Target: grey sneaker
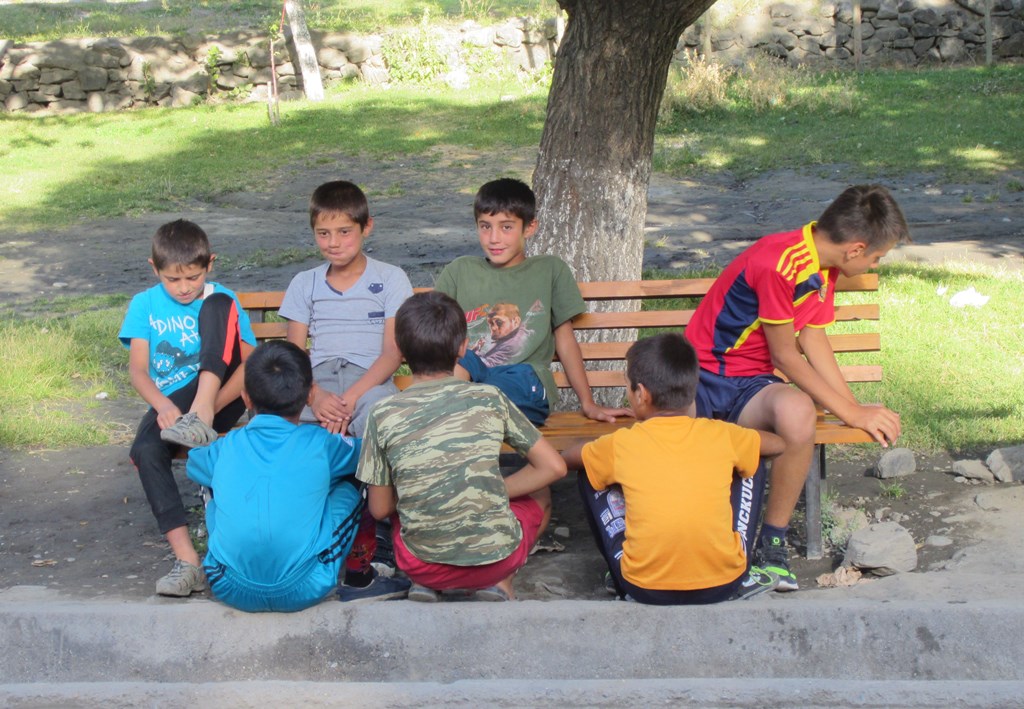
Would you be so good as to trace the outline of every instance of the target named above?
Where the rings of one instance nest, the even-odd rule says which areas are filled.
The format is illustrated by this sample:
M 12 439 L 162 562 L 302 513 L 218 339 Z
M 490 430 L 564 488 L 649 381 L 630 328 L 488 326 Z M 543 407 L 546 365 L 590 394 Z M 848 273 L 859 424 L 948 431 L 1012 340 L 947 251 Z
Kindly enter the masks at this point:
M 206 590 L 207 584 L 204 570 L 185 561 L 178 559 L 174 564 L 171 571 L 165 576 L 158 580 L 156 584 L 156 593 L 163 596 L 182 597 L 187 597 L 193 593 Z
M 419 602 L 434 603 L 440 601 L 440 593 L 435 590 L 419 584 L 413 583 L 408 593 L 408 600 Z
M 183 415 L 171 426 L 162 430 L 160 434 L 161 440 L 189 448 L 202 447 L 210 444 L 219 438 L 217 432 L 199 418 L 197 414 L 189 412 Z

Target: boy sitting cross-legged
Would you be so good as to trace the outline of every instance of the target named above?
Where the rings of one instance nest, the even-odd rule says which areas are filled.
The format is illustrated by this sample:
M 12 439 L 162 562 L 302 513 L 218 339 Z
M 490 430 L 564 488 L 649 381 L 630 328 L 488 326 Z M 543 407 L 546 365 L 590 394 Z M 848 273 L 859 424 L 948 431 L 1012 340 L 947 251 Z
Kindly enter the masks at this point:
M 129 369 L 131 384 L 151 407 L 140 421 L 130 452 L 158 526 L 177 558 L 171 572 L 157 581 L 157 594 L 184 597 L 207 587 L 186 523 L 186 514 L 172 470 L 172 460 L 179 447 L 206 446 L 235 424 L 245 409 L 241 396 L 243 362 L 256 343 L 248 318 L 231 291 L 206 279 L 215 261 L 206 233 L 191 221 L 179 220 L 162 225 L 153 236 L 150 263 L 160 283 L 132 298 L 118 337 L 129 350 Z
M 749 565 L 740 528 L 756 523 L 759 508 L 741 503 L 743 480 L 755 475 L 761 455 L 770 456 L 782 451 L 782 439 L 775 434 L 746 429 L 733 424 L 694 417 L 694 398 L 699 372 L 694 350 L 680 334 L 666 333 L 637 341 L 627 352 L 627 397 L 639 423 L 563 452 L 569 467 L 579 469 L 577 481 L 590 525 L 619 595 L 644 603 L 662 605 L 712 603 L 738 597 L 748 597 L 773 588 L 779 578 Z
M 308 355 L 292 343 L 271 340 L 257 347 L 247 361 L 242 399 L 256 414 L 248 424 L 207 447 L 191 451 L 187 465 L 188 477 L 214 491 L 206 511 L 210 545 L 203 565 L 213 594 L 228 605 L 246 611 L 298 611 L 322 601 L 335 587 L 343 561 L 352 544 L 362 510 L 361 489 L 354 477 L 360 441 L 331 433 L 319 426 L 299 425 L 299 415 L 311 396 L 312 374 Z
M 837 278 L 860 275 L 873 268 L 894 245 L 911 240 L 902 211 L 888 191 L 877 184 L 849 187 L 827 207 L 818 220 L 796 230 L 765 236 L 741 253 L 721 274 L 698 305 L 685 334 L 696 349 L 701 369 L 697 398 L 697 414 L 775 432 L 785 440 L 785 449 L 771 465 L 771 485 L 755 557 L 756 564 L 781 576 L 777 591 L 797 591 L 798 583 L 789 566 L 786 539 L 790 518 L 803 488 L 813 452 L 817 404 L 833 413 L 848 425 L 862 429 L 885 447 L 901 434 L 899 415 L 883 406 L 859 404 L 842 375 L 824 328 L 834 322 L 834 295 Z M 777 369 L 795 386 L 785 383 L 774 374 Z
M 579 401 L 583 414 L 592 420 L 613 421 L 615 417 L 632 415 L 628 409 L 602 407 L 594 402 L 571 320 L 587 310 L 575 279 L 568 266 L 555 255 L 525 256 L 526 241 L 537 231 L 535 194 L 524 182 L 506 177 L 482 185 L 473 204 L 478 237 L 486 258 L 464 256 L 445 266 L 435 283 L 435 288 L 453 297 L 465 311 L 470 344 L 455 373 L 462 378 L 497 386 L 538 426 L 543 424 L 557 400 L 557 389 L 550 367 L 555 352 Z
M 437 601 L 441 590 L 459 589 L 478 590 L 474 597 L 480 600 L 513 599 L 512 577 L 524 564 L 540 530 L 545 528 L 550 514 L 550 484 L 565 475 L 565 464 L 555 450 L 500 391 L 489 385 L 465 382 L 452 376 L 457 359 L 466 351 L 466 319 L 457 302 L 442 293 L 434 291 L 411 296 L 400 308 L 396 317 L 396 339 L 412 372 L 412 386 L 378 403 L 370 412 L 357 477 L 368 484 L 368 506 L 375 519 L 392 518 L 392 536 L 396 565 L 413 581 L 410 600 Z M 503 441 L 529 460 L 524 468 L 503 479 L 497 462 Z

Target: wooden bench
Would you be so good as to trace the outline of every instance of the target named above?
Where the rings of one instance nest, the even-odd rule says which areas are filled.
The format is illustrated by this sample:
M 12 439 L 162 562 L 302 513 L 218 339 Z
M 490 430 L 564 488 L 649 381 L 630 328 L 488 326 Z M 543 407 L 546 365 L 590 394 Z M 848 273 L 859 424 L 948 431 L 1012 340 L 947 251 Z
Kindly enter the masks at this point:
M 626 352 L 641 330 L 640 337 L 653 328 L 686 329 L 698 300 L 706 294 L 714 278 L 622 282 L 580 282 L 579 287 L 589 310 L 573 321 L 575 330 L 586 332 L 605 331 L 611 334 L 611 342 L 580 342 L 589 382 L 596 391 L 626 385 L 622 366 Z M 848 427 L 834 417 L 819 411 L 816 429 L 814 456 L 805 487 L 805 513 L 807 529 L 807 557 L 814 559 L 822 557 L 821 489 L 826 470 L 825 444 L 864 443 L 874 440 L 862 430 Z M 881 381 L 882 365 L 846 363 L 849 354 L 880 351 L 879 308 L 877 304 L 836 305 L 836 321 L 867 321 L 876 323 L 871 332 L 852 334 L 830 334 L 829 338 L 846 380 L 852 384 Z M 633 419 L 622 419 L 614 424 L 592 421 L 575 412 L 554 412 L 540 431 L 559 451 L 582 438 L 592 439 L 633 423 Z M 237 293 L 242 306 L 248 311 L 257 340 L 284 338 L 286 322 L 268 320 L 267 314 L 276 313 L 284 292 Z M 841 278 L 837 285 L 837 292 L 877 291 L 878 274 L 867 274 L 853 278 Z M 554 379 L 560 388 L 569 389 L 564 373 L 556 370 Z M 408 378 L 398 375 L 395 382 L 401 389 L 408 384 Z

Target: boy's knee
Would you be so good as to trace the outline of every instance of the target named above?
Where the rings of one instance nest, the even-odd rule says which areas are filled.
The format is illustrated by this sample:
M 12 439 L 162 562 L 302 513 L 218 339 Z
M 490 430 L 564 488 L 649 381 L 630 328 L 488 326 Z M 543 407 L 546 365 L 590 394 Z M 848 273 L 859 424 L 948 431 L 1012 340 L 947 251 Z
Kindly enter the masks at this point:
M 776 403 L 774 415 L 776 432 L 789 443 L 805 443 L 813 441 L 817 417 L 817 409 L 812 399 L 805 393 L 799 390 L 793 389 L 790 395 L 781 398 Z

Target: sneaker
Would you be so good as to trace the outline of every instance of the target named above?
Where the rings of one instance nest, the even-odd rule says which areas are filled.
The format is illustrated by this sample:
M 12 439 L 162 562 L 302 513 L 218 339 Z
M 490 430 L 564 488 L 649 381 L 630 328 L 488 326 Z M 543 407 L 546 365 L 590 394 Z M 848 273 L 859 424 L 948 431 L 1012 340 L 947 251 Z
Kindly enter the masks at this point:
M 775 590 L 782 592 L 799 590 L 797 578 L 790 568 L 788 551 L 783 540 L 774 539 L 780 543 L 766 544 L 757 549 L 754 556 L 754 565 L 779 577 L 778 583 Z
M 614 596 L 618 596 L 618 590 L 616 587 L 614 579 L 610 571 L 606 571 L 605 573 L 603 586 L 606 592 Z
M 180 597 L 187 597 L 193 593 L 206 590 L 207 584 L 204 570 L 185 561 L 178 559 L 174 564 L 171 571 L 165 576 L 158 580 L 156 584 L 156 593 L 163 596 Z
M 218 438 L 217 432 L 199 418 L 197 414 L 189 412 L 183 415 L 171 426 L 162 430 L 160 434 L 161 440 L 189 448 L 202 447 L 210 444 Z
M 736 592 L 733 596 L 731 600 L 745 600 L 761 594 L 769 592 L 776 589 L 779 583 L 779 576 L 769 571 L 756 566 L 751 566 Z
M 434 603 L 440 601 L 440 592 L 429 588 L 420 584 L 412 583 L 408 593 L 408 600 L 412 601 L 430 603 Z
M 509 594 L 497 586 L 491 586 L 486 588 L 476 590 L 471 594 L 472 600 L 491 602 L 507 602 L 511 600 Z
M 407 578 L 389 577 L 379 574 L 375 569 L 373 579 L 366 587 L 357 587 L 344 584 L 338 586 L 337 593 L 340 601 L 352 603 L 361 602 L 379 601 L 406 597 L 410 589 L 411 583 Z

